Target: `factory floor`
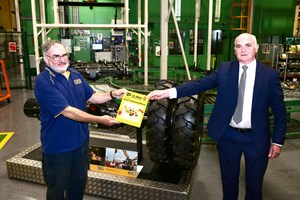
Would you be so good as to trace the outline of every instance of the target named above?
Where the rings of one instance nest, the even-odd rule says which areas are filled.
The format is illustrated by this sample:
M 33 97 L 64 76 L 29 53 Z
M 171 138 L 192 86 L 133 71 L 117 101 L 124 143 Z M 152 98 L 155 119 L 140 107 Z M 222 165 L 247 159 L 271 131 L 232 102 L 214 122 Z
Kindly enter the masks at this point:
M 0 103 L 0 132 L 14 132 L 14 134 L 6 144 L 0 151 L 0 199 L 15 200 L 45 200 L 46 186 L 21 180 L 9 178 L 7 174 L 6 161 L 7 160 L 31 146 L 39 142 L 39 133 L 40 125 L 38 120 L 34 118 L 29 118 L 24 115 L 23 110 L 24 102 L 29 98 L 34 97 L 32 90 L 18 89 L 13 89 L 10 104 L 6 101 Z M 267 172 L 266 172 L 263 190 L 265 200 L 300 200 L 300 138 L 287 139 L 280 157 L 274 160 L 270 160 Z M 199 159 L 193 174 L 190 193 L 190 200 L 222 200 L 222 195 L 221 184 L 218 159 L 215 144 L 202 144 Z M 244 199 L 245 189 L 243 161 L 242 164 L 240 185 L 240 200 Z M 103 198 L 86 194 L 84 197 L 85 200 L 98 200 Z

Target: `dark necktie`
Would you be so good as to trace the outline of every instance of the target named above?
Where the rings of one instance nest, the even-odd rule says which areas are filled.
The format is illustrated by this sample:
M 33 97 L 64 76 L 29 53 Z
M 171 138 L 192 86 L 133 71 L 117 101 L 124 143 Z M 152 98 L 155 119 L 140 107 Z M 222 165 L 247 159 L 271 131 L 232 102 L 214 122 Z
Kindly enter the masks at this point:
M 244 97 L 245 88 L 246 78 L 246 71 L 248 67 L 245 64 L 243 67 L 242 65 L 243 71 L 243 72 L 241 76 L 239 85 L 238 100 L 237 106 L 235 110 L 235 112 L 233 116 L 233 119 L 236 124 L 240 123 L 242 120 L 243 109 Z

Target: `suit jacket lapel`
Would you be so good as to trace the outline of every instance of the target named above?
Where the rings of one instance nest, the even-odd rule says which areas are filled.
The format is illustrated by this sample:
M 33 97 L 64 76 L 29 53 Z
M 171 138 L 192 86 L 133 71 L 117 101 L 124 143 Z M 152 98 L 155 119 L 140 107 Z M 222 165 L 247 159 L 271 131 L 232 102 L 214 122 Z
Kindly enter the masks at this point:
M 257 60 L 256 67 L 256 69 L 254 85 L 253 94 L 252 107 L 252 111 L 254 106 L 257 101 L 259 92 L 260 85 L 263 84 L 264 75 L 262 74 L 264 73 L 263 66 L 262 68 L 260 64 Z
M 237 102 L 238 94 L 238 90 L 239 82 L 238 84 L 239 78 L 239 63 L 237 60 L 235 63 L 234 61 L 231 67 L 232 79 L 231 78 L 232 83 L 231 83 L 233 90 L 233 95 L 232 93 L 233 100 L 237 101 L 236 102 L 235 105 Z

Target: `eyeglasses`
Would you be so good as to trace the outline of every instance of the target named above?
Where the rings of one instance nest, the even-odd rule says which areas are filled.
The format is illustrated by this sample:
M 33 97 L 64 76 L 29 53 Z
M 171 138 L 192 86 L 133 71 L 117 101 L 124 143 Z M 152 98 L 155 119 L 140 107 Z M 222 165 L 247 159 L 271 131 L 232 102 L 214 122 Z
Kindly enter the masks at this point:
M 69 58 L 69 54 L 67 52 L 66 54 L 60 55 L 55 54 L 51 56 L 46 55 L 48 56 L 46 57 L 48 57 L 54 60 L 55 61 L 59 61 L 63 58 Z

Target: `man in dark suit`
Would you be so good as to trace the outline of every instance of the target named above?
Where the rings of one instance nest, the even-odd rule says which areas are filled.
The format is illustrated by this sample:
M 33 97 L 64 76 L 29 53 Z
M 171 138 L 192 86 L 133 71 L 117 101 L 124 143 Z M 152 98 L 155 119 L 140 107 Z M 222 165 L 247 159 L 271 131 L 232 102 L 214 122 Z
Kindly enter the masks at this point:
M 279 74 L 276 70 L 257 61 L 255 57 L 259 47 L 255 36 L 248 33 L 241 33 L 235 40 L 235 52 L 237 60 L 222 63 L 218 69 L 210 75 L 202 79 L 189 82 L 183 85 L 173 88 L 165 90 L 156 90 L 149 93 L 150 100 L 157 100 L 165 98 L 178 98 L 200 93 L 217 87 L 218 91 L 214 108 L 207 125 L 208 132 L 211 138 L 217 142 L 217 149 L 219 156 L 220 165 L 223 189 L 223 200 L 238 200 L 240 164 L 242 154 L 245 158 L 246 178 L 246 200 L 258 200 L 262 199 L 262 193 L 263 179 L 268 163 L 269 159 L 277 158 L 281 152 L 281 148 L 284 142 L 286 127 L 286 111 L 283 93 L 280 83 Z M 270 107 L 274 115 L 274 127 L 272 138 L 270 136 L 269 111 Z M 245 71 L 246 76 L 242 73 Z

